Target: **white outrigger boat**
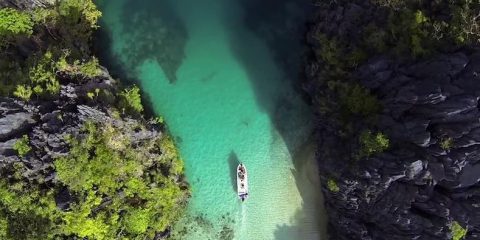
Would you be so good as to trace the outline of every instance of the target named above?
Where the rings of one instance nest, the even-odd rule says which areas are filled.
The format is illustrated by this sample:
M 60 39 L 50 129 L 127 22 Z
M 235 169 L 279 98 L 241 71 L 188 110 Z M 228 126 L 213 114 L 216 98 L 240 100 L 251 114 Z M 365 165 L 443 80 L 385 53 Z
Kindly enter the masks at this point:
M 247 170 L 244 164 L 240 163 L 237 168 L 237 188 L 238 196 L 241 200 L 242 202 L 246 200 L 248 197 L 248 179 Z

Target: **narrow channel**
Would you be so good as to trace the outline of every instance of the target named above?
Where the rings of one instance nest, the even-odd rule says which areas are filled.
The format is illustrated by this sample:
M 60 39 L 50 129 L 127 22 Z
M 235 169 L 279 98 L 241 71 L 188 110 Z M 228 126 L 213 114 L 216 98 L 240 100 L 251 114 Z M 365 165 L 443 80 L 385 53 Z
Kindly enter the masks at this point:
M 311 145 L 313 124 L 310 109 L 293 86 L 295 79 L 283 68 L 273 50 L 259 34 L 254 32 L 245 21 L 248 11 L 241 0 L 142 0 L 105 0 L 98 3 L 103 13 L 101 40 L 106 47 L 102 49 L 101 62 L 128 81 L 132 81 L 141 86 L 148 103 L 156 114 L 163 117 L 175 139 L 185 163 L 187 178 L 192 188 L 192 198 L 185 215 L 173 229 L 173 239 L 186 239 L 293 240 L 323 239 L 324 225 L 324 215 L 313 145 Z M 243 204 L 238 200 L 235 190 L 235 166 L 241 161 L 247 166 L 249 174 L 250 198 Z M 290 56 L 296 61 L 300 61 L 300 56 Z

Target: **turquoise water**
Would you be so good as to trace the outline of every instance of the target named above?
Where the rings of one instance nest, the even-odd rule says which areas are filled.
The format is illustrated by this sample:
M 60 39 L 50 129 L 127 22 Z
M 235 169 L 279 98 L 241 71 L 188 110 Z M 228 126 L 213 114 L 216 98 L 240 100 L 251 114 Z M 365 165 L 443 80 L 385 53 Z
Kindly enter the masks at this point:
M 323 228 L 323 214 L 320 191 L 312 147 L 309 143 L 312 131 L 310 110 L 293 89 L 285 74 L 276 63 L 269 46 L 243 24 L 242 7 L 234 0 L 192 0 L 148 1 L 114 0 L 99 3 L 104 14 L 102 26 L 110 32 L 112 52 L 128 73 L 139 84 L 149 100 L 156 114 L 163 116 L 180 149 L 186 168 L 187 179 L 191 184 L 193 194 L 185 217 L 174 226 L 173 236 L 179 239 L 225 239 L 258 240 L 278 239 L 282 240 L 311 239 L 320 239 Z M 249 174 L 250 198 L 243 204 L 236 198 L 234 171 L 239 161 L 246 164 Z M 172 68 L 177 78 L 172 80 Z M 180 58 L 181 64 L 174 65 Z M 139 15 L 140 10 L 146 14 Z

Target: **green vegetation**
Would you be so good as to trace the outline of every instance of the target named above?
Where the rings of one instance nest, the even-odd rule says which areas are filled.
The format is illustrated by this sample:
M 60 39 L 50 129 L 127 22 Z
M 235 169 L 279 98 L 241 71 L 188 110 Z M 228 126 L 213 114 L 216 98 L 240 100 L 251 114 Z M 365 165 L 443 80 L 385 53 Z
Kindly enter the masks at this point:
M 19 36 L 24 36 L 29 37 L 33 32 L 33 22 L 28 14 L 11 8 L 4 8 L 0 10 L 0 48 L 5 46 Z
M 335 180 L 331 179 L 330 178 L 327 182 L 327 186 L 328 190 L 335 193 L 340 191 L 340 189 L 337 184 Z
M 72 146 L 69 156 L 56 160 L 55 165 L 60 180 L 74 192 L 85 198 L 84 202 L 78 203 L 73 207 L 79 211 L 68 212 L 65 217 L 71 221 L 66 233 L 82 237 L 102 239 L 112 239 L 119 234 L 119 229 L 126 229 L 125 236 L 136 237 L 152 237 L 155 231 L 162 231 L 179 216 L 178 205 L 185 197 L 183 192 L 176 183 L 174 175 L 163 175 L 161 169 L 165 167 L 171 169 L 170 173 L 178 173 L 176 165 L 181 161 L 176 153 L 163 147 L 163 142 L 169 141 L 165 138 L 156 140 L 146 144 L 143 149 L 131 147 L 129 138 L 119 130 L 110 125 L 102 126 L 89 122 L 85 124 L 86 137 L 82 140 L 68 139 Z M 97 218 L 91 219 L 90 215 L 93 209 L 102 203 L 102 196 L 108 196 L 112 203 L 104 206 Z M 163 153 L 160 159 L 152 159 L 149 154 L 157 149 Z M 122 191 L 125 197 L 119 196 Z M 91 226 L 84 224 L 91 222 Z M 121 210 L 126 211 L 120 215 Z
M 38 96 L 50 95 L 54 95 L 58 93 L 60 89 L 60 85 L 56 75 L 55 61 L 54 61 L 52 52 L 47 51 L 43 56 L 35 60 L 35 65 L 30 68 L 29 74 L 30 80 L 34 93 Z
M 78 75 L 83 76 L 89 78 L 93 78 L 99 76 L 101 72 L 100 66 L 97 58 L 93 57 L 89 60 L 81 64 L 80 61 L 76 60 L 71 63 L 67 60 L 69 53 L 67 52 L 60 57 L 56 63 L 56 68 L 61 72 L 71 75 Z
M 427 49 L 429 42 L 429 34 L 427 27 L 429 20 L 421 10 L 411 11 L 413 10 L 404 10 L 399 13 L 395 12 L 390 12 L 389 23 L 389 27 L 391 32 L 390 41 L 398 43 L 394 51 L 399 55 L 405 52 L 410 52 L 415 56 L 423 56 L 429 53 L 430 49 Z
M 467 233 L 467 229 L 462 227 L 457 221 L 453 221 L 450 229 L 452 234 L 452 240 L 459 240 L 464 239 Z
M 9 8 L 0 9 L 0 48 L 7 48 L 0 52 L 0 85 L 1 83 L 0 96 L 15 96 L 28 101 L 32 96 L 43 97 L 51 97 L 59 92 L 58 73 L 64 70 L 62 74 L 78 75 L 75 78 L 92 78 L 97 76 L 101 73 L 97 58 L 89 56 L 89 42 L 93 30 L 98 27 L 97 22 L 101 15 L 92 0 L 59 0 L 50 8 L 38 8 L 25 12 Z M 32 46 L 38 46 L 38 50 L 28 53 L 30 57 L 24 58 L 25 53 L 20 53 L 18 49 L 32 49 Z
M 445 150 L 447 151 L 451 149 L 453 146 L 453 139 L 450 137 L 446 137 L 448 138 L 443 138 L 440 142 L 440 147 Z
M 80 65 L 79 68 L 79 72 L 83 75 L 88 76 L 86 77 L 92 78 L 98 76 L 101 72 L 98 60 L 97 58 L 93 57 L 93 58 L 85 63 Z
M 166 134 L 135 142 L 129 137 L 135 128 L 145 129 L 143 118 L 139 117 L 137 126 L 133 127 L 122 121 L 96 123 L 87 121 L 78 134 L 66 137 L 65 141 L 69 144 L 70 152 L 54 159 L 33 178 L 27 174 L 29 167 L 20 162 L 0 168 L 0 193 L 0 240 L 94 239 L 98 240 L 121 239 L 153 239 L 155 233 L 164 230 L 178 218 L 188 198 L 188 188 L 183 181 L 183 163 L 171 138 Z M 50 8 L 39 8 L 26 12 L 10 9 L 0 9 L 0 47 L 6 51 L 0 51 L 0 96 L 15 96 L 25 101 L 41 98 L 57 100 L 61 81 L 86 82 L 102 74 L 98 60 L 89 53 L 91 33 L 97 26 L 98 19 L 101 15 L 92 0 L 59 0 Z M 86 97 L 99 102 L 105 100 L 103 107 L 118 100 L 125 113 L 142 113 L 140 90 L 137 86 L 124 90 L 116 96 L 107 89 L 87 89 Z M 27 156 L 32 150 L 28 136 L 25 135 L 14 143 L 14 148 L 21 157 Z M 108 110 L 120 120 L 121 116 L 112 105 Z M 56 202 L 57 197 L 67 199 L 60 203 Z M 53 181 L 45 178 L 56 173 Z M 63 122 L 62 112 L 56 117 Z
M 67 237 L 75 237 L 93 239 L 152 239 L 155 232 L 162 231 L 179 217 L 180 211 L 188 196 L 187 192 L 178 185 L 177 176 L 183 174 L 182 162 L 168 137 L 164 136 L 146 141 L 139 145 L 133 145 L 126 134 L 126 129 L 118 129 L 107 123 L 86 122 L 81 134 L 82 138 L 68 137 L 71 148 L 68 155 L 55 160 L 54 164 L 59 180 L 75 200 L 69 207 L 69 211 L 63 211 L 57 208 L 54 197 L 63 186 L 59 184 L 54 188 L 44 186 L 41 182 L 26 182 L 21 173 L 25 167 L 22 162 L 11 168 L 14 172 L 4 175 L 12 177 L 0 180 L 0 236 L 5 240 L 22 239 L 40 240 L 47 239 L 61 239 Z M 28 137 L 25 136 L 15 144 L 19 154 L 24 155 L 30 150 L 28 146 Z M 162 155 L 156 155 L 160 151 Z
M 473 1 L 468 0 L 450 1 L 431 1 L 425 0 L 415 1 L 393 0 L 371 0 L 372 3 L 383 7 L 389 11 L 389 25 L 378 27 L 378 31 L 383 31 L 389 34 L 383 39 L 388 45 L 393 47 L 393 51 L 399 55 L 410 53 L 414 56 L 424 56 L 437 51 L 444 50 L 454 49 L 465 45 L 474 44 L 480 39 L 480 29 L 478 17 L 478 13 L 480 9 L 480 5 Z
M 14 145 L 13 148 L 21 157 L 25 156 L 29 151 L 30 153 L 31 148 L 29 145 L 29 139 L 27 135 L 23 135 L 21 139 L 17 140 Z
M 141 102 L 141 99 L 140 90 L 137 86 L 133 86 L 133 87 L 127 89 L 123 89 L 125 90 L 119 94 L 120 98 L 120 108 L 127 111 L 135 113 L 141 113 L 143 110 L 143 106 Z
M 59 212 L 56 207 L 53 194 L 53 190 L 41 190 L 35 186 L 30 186 L 30 184 L 21 180 L 21 175 L 17 172 L 10 180 L 4 179 L 0 179 L 0 236 L 5 240 L 27 239 L 32 240 L 54 239 L 55 229 L 54 221 L 59 216 Z M 16 166 L 18 168 L 23 166 Z M 20 163 L 18 165 L 24 165 Z
M 96 6 L 92 0 L 63 0 L 59 2 L 58 11 L 59 15 L 63 17 L 65 21 L 63 22 L 70 23 L 67 25 L 72 25 L 86 28 L 87 30 L 98 27 L 97 22 L 102 15 L 100 11 L 98 11 Z
M 364 130 L 360 135 L 359 139 L 361 146 L 360 155 L 361 157 L 366 156 L 370 156 L 374 154 L 380 153 L 384 151 L 389 148 L 389 144 L 390 144 L 389 140 L 386 135 L 380 132 L 375 133 L 375 134 L 368 130 Z
M 14 90 L 13 95 L 17 97 L 22 99 L 22 100 L 26 101 L 30 100 L 31 96 L 32 96 L 33 92 L 31 87 L 26 85 L 17 85 L 17 87 L 15 91 Z
M 376 97 L 371 94 L 369 90 L 363 87 L 358 84 L 344 84 L 340 90 L 339 88 L 339 93 L 340 101 L 344 114 L 351 115 L 360 115 L 364 117 L 368 117 L 373 115 L 377 113 L 381 110 L 381 106 Z

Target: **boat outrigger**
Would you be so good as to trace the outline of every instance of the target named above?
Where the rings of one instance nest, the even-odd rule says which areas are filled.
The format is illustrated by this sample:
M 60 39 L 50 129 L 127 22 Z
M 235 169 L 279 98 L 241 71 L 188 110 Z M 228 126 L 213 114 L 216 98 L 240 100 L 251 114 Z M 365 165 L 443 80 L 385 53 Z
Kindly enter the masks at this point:
M 241 200 L 242 202 L 246 200 L 248 197 L 248 179 L 247 170 L 245 166 L 241 163 L 240 163 L 237 168 L 237 188 L 238 196 Z

